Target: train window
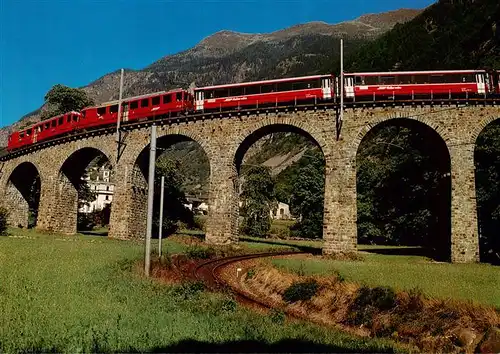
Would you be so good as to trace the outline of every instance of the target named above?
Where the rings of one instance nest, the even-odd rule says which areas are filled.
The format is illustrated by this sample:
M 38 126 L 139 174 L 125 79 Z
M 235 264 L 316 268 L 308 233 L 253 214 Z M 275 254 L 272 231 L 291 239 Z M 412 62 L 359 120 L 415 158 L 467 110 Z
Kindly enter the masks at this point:
M 182 92 L 177 92 L 176 95 L 176 101 L 182 101 Z
M 77 122 L 78 118 L 78 116 L 76 115 L 72 115 L 73 121 L 76 122 Z
M 260 87 L 257 85 L 253 85 L 245 87 L 245 94 L 248 95 L 260 94 Z
M 238 96 L 243 95 L 243 87 L 234 87 L 230 89 L 230 94 L 228 95 L 233 96 Z
M 278 83 L 276 86 L 278 92 L 287 91 L 292 91 L 293 89 L 293 83 L 289 82 L 281 82 L 283 83 Z
M 117 104 L 115 105 L 110 106 L 109 112 L 112 113 L 117 113 L 118 111 L 118 106 Z
M 400 84 L 411 84 L 412 82 L 412 76 L 410 75 L 399 75 L 401 76 L 397 76 L 397 83 Z
M 380 79 L 380 84 L 383 85 L 391 85 L 395 84 L 395 76 L 381 76 Z
M 30 129 L 26 130 L 26 135 L 29 136 L 31 135 L 32 131 L 31 127 Z
M 45 129 L 49 129 L 50 127 L 50 122 L 46 122 L 48 123 L 45 123 L 44 128 Z
M 51 127 L 54 128 L 57 126 L 57 120 L 55 119 L 51 121 Z
M 152 101 L 152 105 L 155 106 L 160 105 L 160 96 L 155 96 L 157 97 L 153 97 L 151 103 Z
M 24 132 L 20 132 L 19 134 L 19 138 L 24 138 Z
M 270 84 L 266 85 L 262 85 L 261 88 L 261 93 L 267 93 L 274 92 L 275 90 L 274 84 Z
M 463 75 L 462 76 L 462 80 L 460 81 L 467 83 L 475 83 L 476 81 L 475 75 L 473 74 L 465 74 Z
M 364 77 L 360 76 L 355 76 L 355 85 L 362 85 L 366 84 L 364 82 Z
M 64 121 L 64 118 L 62 117 L 60 117 L 58 121 L 58 125 L 62 125 Z
M 130 103 L 130 109 L 137 109 L 138 107 L 138 101 L 134 101 Z
M 66 116 L 67 120 L 66 118 L 67 123 L 70 123 L 71 121 L 71 116 L 69 115 Z
M 365 82 L 365 85 L 378 85 L 379 83 L 379 77 L 377 76 L 365 76 L 364 78 Z
M 430 83 L 441 83 L 446 82 L 444 75 L 431 75 L 430 78 Z
M 163 98 L 163 104 L 167 104 L 171 102 L 172 101 L 171 96 L 169 93 L 168 95 L 164 95 Z
M 311 88 L 311 83 L 309 82 L 305 82 L 305 81 L 303 82 L 294 82 L 293 85 L 293 90 L 301 90 Z
M 141 108 L 143 107 L 147 107 L 149 104 L 149 100 L 147 97 L 146 99 L 142 99 L 141 102 Z
M 429 75 L 427 74 L 422 74 L 418 75 L 418 74 L 413 76 L 413 83 L 418 84 L 424 84 L 429 83 Z
M 106 107 L 100 107 L 97 109 L 97 113 L 98 115 L 102 115 L 106 114 Z
M 223 89 L 216 89 L 214 92 L 214 98 L 216 98 L 227 97 L 228 95 L 228 91 L 230 91 L 226 88 L 221 88 Z
M 43 129 L 41 125 L 39 127 L 38 125 L 35 129 L 35 131 L 39 132 L 38 133 L 42 132 Z

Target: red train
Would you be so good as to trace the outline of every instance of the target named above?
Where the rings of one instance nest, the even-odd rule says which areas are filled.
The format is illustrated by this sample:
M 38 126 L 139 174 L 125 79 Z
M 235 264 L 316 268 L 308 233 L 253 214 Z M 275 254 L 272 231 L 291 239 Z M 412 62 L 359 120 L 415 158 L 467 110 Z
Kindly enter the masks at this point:
M 456 71 L 432 71 L 410 72 L 376 72 L 354 73 L 346 73 L 344 78 L 345 86 L 345 97 L 354 101 L 359 100 L 363 101 L 368 100 L 404 98 L 410 99 L 443 97 L 454 98 L 473 96 L 485 96 L 494 90 L 494 84 L 492 80 L 496 76 L 498 79 L 498 74 L 490 76 L 485 70 L 458 70 Z M 500 89 L 497 85 L 497 90 Z
M 208 112 L 213 111 L 220 111 L 228 109 L 251 107 L 265 107 L 283 105 L 300 102 L 301 103 L 327 100 L 331 100 L 334 96 L 333 75 L 316 75 L 314 76 L 300 77 L 251 82 L 223 85 L 203 87 L 194 89 L 195 102 L 195 110 Z
M 210 112 L 311 103 L 335 102 L 339 101 L 339 78 L 332 75 L 316 75 L 310 76 L 250 82 L 194 88 L 193 93 L 183 89 L 159 92 L 141 96 L 127 98 L 122 101 L 122 122 L 144 120 L 154 116 L 187 113 Z M 470 70 L 457 70 L 453 71 L 421 71 L 344 73 L 344 97 L 347 102 L 351 101 L 355 102 L 398 99 L 481 97 L 500 97 L 500 71 Z M 93 107 L 86 107 L 80 112 L 70 112 L 46 120 L 15 132 L 9 136 L 8 150 L 12 151 L 39 142 L 57 138 L 71 132 L 84 131 L 117 124 L 118 114 L 118 100 Z

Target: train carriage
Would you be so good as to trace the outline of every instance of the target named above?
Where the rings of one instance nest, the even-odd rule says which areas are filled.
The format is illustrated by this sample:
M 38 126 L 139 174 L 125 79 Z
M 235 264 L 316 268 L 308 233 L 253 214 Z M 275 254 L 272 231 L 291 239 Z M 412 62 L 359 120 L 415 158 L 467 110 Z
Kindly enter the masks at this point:
M 211 86 L 203 87 L 194 89 L 195 107 L 195 111 L 213 111 L 232 110 L 240 108 L 259 107 L 310 102 L 326 100 L 330 100 L 334 98 L 332 79 L 333 75 L 316 75 L 310 76 L 249 82 L 234 84 Z
M 81 114 L 75 111 L 73 111 L 56 116 L 30 126 L 19 131 L 14 132 L 9 136 L 7 149 L 10 151 L 21 148 L 28 145 L 37 143 L 38 142 L 52 139 L 75 129 L 78 124 Z
M 350 73 L 344 74 L 344 78 L 345 98 L 356 101 L 377 100 L 403 98 L 411 99 L 446 97 L 450 98 L 479 96 L 482 97 L 489 93 L 491 88 L 489 83 L 488 74 L 483 70 L 457 70 L 455 71 L 418 71 L 396 72 L 372 72 Z
M 180 89 L 169 91 L 163 91 L 145 95 L 127 98 L 122 101 L 122 110 L 121 114 L 123 122 L 146 119 L 151 116 L 155 116 L 186 111 L 192 109 L 193 96 L 189 92 Z M 98 126 L 104 126 L 117 123 L 118 113 L 118 100 L 104 103 L 98 106 L 84 108 L 82 111 L 82 119 L 78 129 L 86 129 Z

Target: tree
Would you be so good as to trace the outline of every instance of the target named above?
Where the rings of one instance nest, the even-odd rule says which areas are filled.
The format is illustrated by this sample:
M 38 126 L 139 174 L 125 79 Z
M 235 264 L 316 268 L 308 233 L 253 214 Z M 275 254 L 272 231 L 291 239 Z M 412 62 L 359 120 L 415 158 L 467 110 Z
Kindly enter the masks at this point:
M 313 238 L 318 238 L 322 237 L 324 200 L 324 158 L 321 151 L 316 149 L 309 150 L 307 156 L 304 157 L 300 167 L 294 177 L 292 184 L 292 194 L 290 200 L 290 209 L 292 214 L 300 220 L 292 227 L 292 233 L 300 237 Z
M 244 182 L 242 187 L 243 191 L 241 197 L 243 204 L 242 213 L 244 218 L 242 226 L 242 231 L 251 236 L 262 237 L 267 235 L 270 230 L 271 224 L 270 211 L 274 208 L 276 203 L 274 187 L 274 182 L 268 167 L 262 166 L 251 166 L 245 173 Z
M 59 84 L 57 84 L 50 89 L 45 96 L 45 103 L 48 104 L 50 108 L 42 114 L 42 119 L 44 119 L 68 112 L 73 110 L 78 111 L 87 106 L 94 105 L 94 101 L 90 98 L 89 98 L 84 90 L 77 88 L 72 88 Z
M 367 136 L 360 145 L 357 157 L 358 229 L 358 242 L 369 243 L 416 246 L 426 246 L 428 250 L 436 250 L 435 257 L 449 255 L 450 244 L 450 180 L 449 176 L 450 164 L 446 147 L 439 145 L 438 138 L 420 125 L 384 125 Z
M 182 188 L 184 177 L 180 172 L 180 161 L 161 158 L 156 162 L 154 201 L 154 209 L 153 222 L 156 231 L 160 225 L 159 217 L 161 193 L 161 177 L 165 176 L 164 199 L 162 233 L 166 236 L 175 232 L 178 228 L 178 221 L 183 222 L 190 226 L 194 226 L 194 218 L 191 210 L 184 206 L 187 202 L 186 196 Z
M 7 231 L 7 220 L 9 213 L 9 212 L 5 207 L 1 206 L 0 207 L 0 235 L 6 235 Z
M 475 153 L 476 173 L 476 188 L 479 228 L 480 255 L 482 261 L 491 262 L 495 264 L 500 264 L 500 237 L 498 237 L 498 231 L 500 228 L 500 138 L 500 123 L 493 123 L 486 127 L 477 140 Z

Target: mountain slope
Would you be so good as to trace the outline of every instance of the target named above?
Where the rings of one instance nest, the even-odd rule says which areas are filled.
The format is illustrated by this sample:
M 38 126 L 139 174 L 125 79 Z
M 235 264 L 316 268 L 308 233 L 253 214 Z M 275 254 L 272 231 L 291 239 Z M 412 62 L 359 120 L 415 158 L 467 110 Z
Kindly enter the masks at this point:
M 268 34 L 246 34 L 227 31 L 222 31 L 206 38 L 194 47 L 174 55 L 164 57 L 141 70 L 125 70 L 124 97 L 128 97 L 177 87 L 187 87 L 192 84 L 203 85 L 238 82 L 252 80 L 310 74 L 330 71 L 332 60 L 337 60 L 339 47 L 338 43 L 341 36 L 345 39 L 345 52 L 348 53 L 367 41 L 376 38 L 399 22 L 405 22 L 417 15 L 422 10 L 403 9 L 386 13 L 365 15 L 355 20 L 332 25 L 321 22 L 315 22 L 298 25 Z M 84 89 L 98 104 L 118 98 L 119 72 L 118 70 L 89 83 Z M 28 114 L 12 126 L 0 129 L 0 146 L 5 146 L 9 131 L 40 120 L 40 112 L 47 108 L 43 107 Z
M 496 0 L 441 0 L 428 8 L 412 20 L 404 24 L 398 24 L 393 29 L 374 41 L 360 48 L 346 58 L 346 69 L 350 71 L 381 70 L 391 70 L 395 69 L 406 70 L 449 69 L 500 68 L 500 2 Z

